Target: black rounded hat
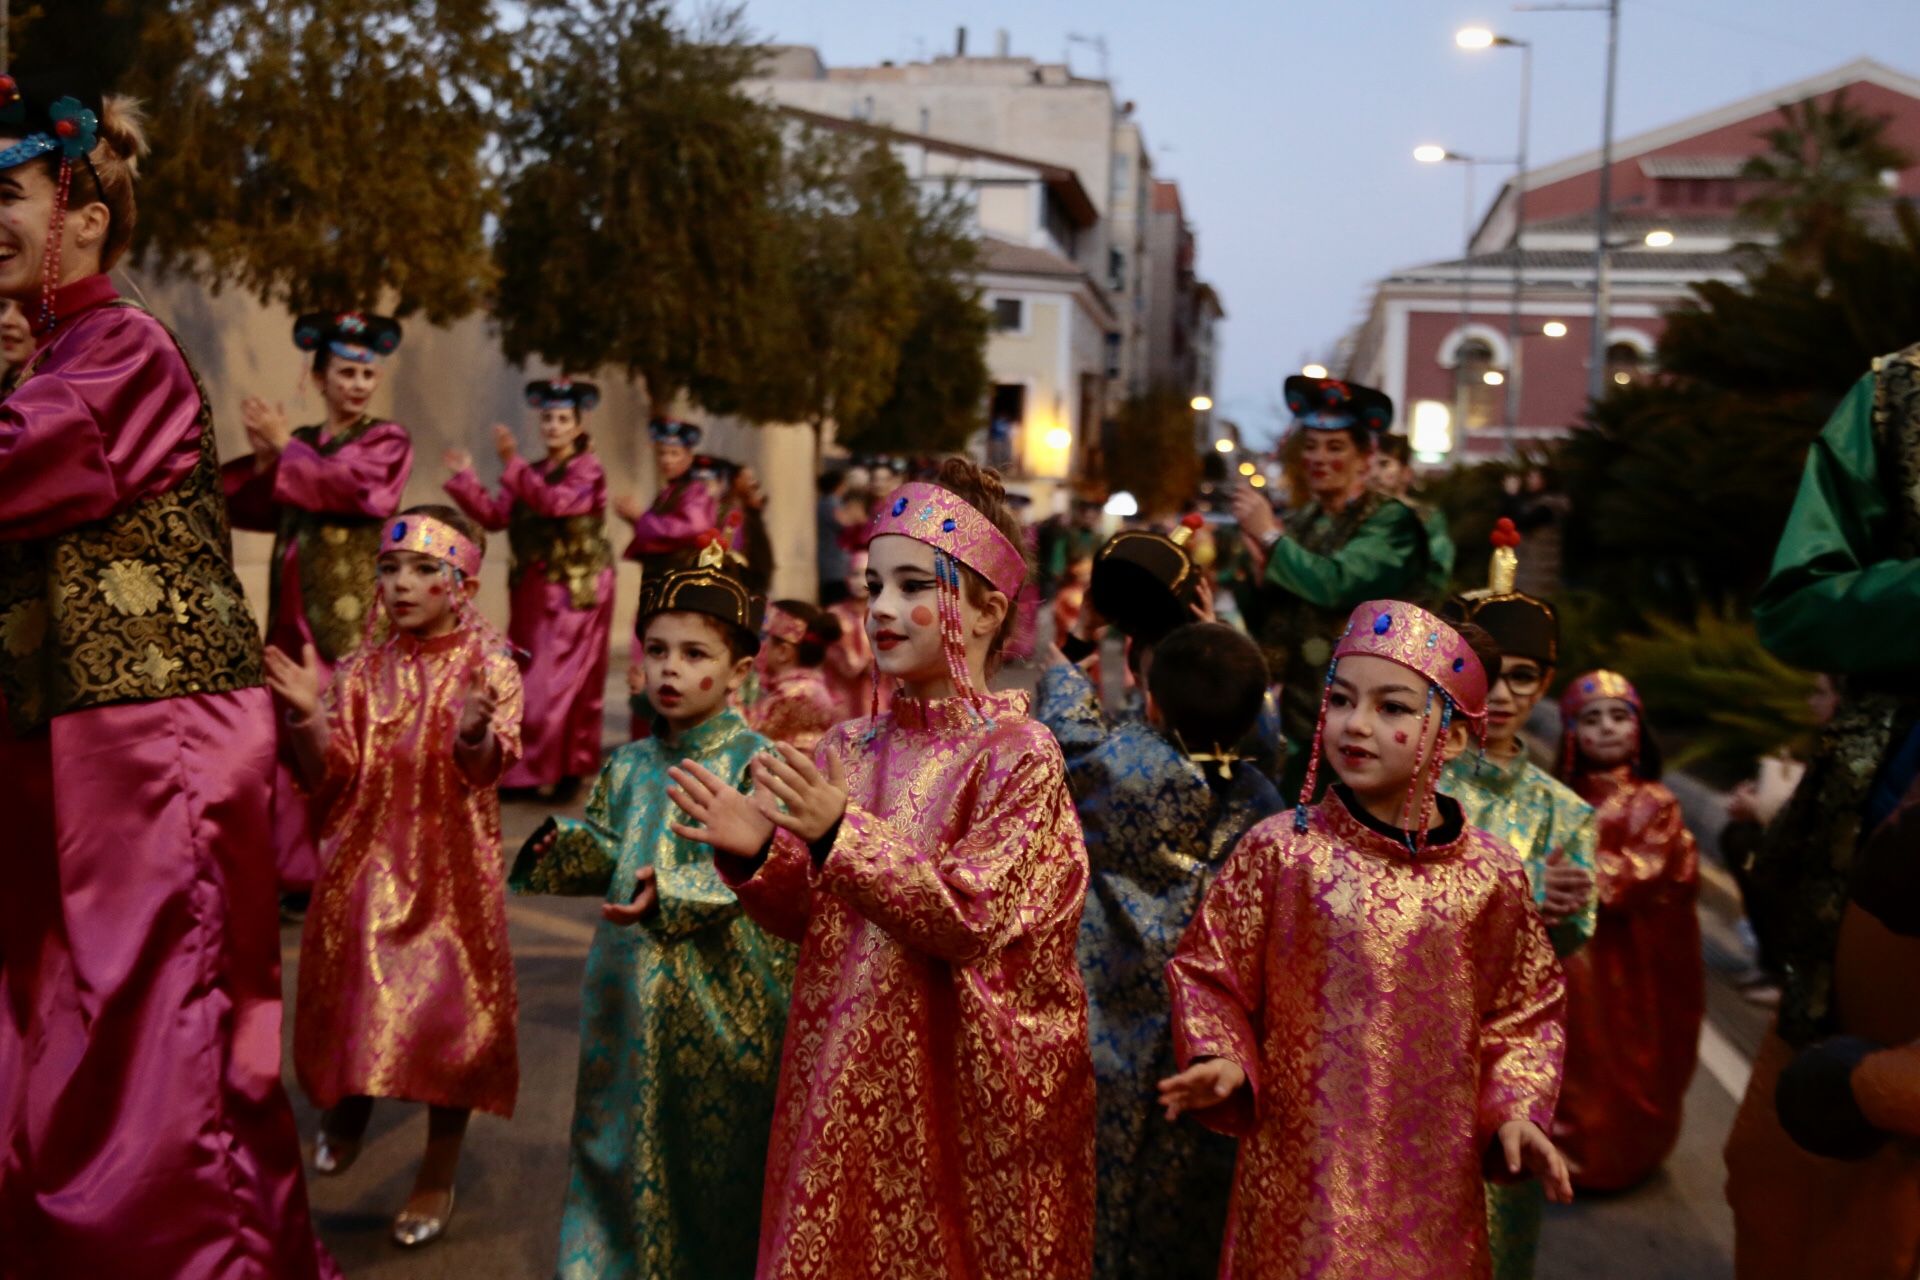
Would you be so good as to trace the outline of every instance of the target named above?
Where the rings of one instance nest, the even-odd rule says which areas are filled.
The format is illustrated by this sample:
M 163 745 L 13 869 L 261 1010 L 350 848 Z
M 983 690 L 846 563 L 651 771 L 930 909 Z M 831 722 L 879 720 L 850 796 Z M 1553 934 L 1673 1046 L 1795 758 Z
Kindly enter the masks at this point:
M 570 407 L 582 412 L 592 409 L 599 403 L 600 393 L 596 384 L 560 377 L 552 379 L 535 381 L 526 384 L 524 395 L 529 406 L 536 409 Z
M 301 351 L 313 352 L 324 346 L 342 358 L 364 363 L 371 359 L 357 354 L 362 350 L 381 356 L 390 355 L 400 344 L 402 333 L 401 325 L 392 318 L 354 310 L 336 312 L 303 314 L 296 321 L 293 332 L 294 345 Z
M 1387 431 L 1393 420 L 1393 403 L 1390 397 L 1373 388 L 1341 379 L 1292 375 L 1284 381 L 1284 396 L 1298 425 L 1310 430 L 1339 431 L 1362 425 L 1375 433 Z
M 1088 593 L 1094 609 L 1129 638 L 1153 644 L 1172 630 L 1194 620 L 1192 608 L 1197 599 L 1199 576 L 1185 545 L 1199 518 L 1190 515 L 1173 537 L 1148 530 L 1124 530 L 1108 540 L 1096 554 Z

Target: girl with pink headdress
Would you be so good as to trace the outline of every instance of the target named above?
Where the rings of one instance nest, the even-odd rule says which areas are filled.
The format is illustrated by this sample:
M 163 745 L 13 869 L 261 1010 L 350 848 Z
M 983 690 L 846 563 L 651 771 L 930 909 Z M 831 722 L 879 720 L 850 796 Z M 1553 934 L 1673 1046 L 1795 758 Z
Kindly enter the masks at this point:
M 747 913 L 771 932 L 801 943 L 766 1171 L 757 1274 L 763 1280 L 956 1280 L 974 1276 L 1074 1280 L 1091 1272 L 1094 1102 L 1086 1000 L 1074 953 L 1089 872 L 1059 747 L 1028 711 L 1028 694 L 986 692 L 988 677 L 1013 633 L 1032 569 L 997 475 L 958 458 L 943 465 L 938 482 L 905 484 L 884 501 L 871 529 L 868 624 L 881 672 L 901 682 L 890 713 L 837 725 L 811 756 L 788 745 L 752 764 L 750 798 L 697 763 L 673 769 L 670 796 L 690 818 L 676 833 L 710 844 Z
M 839 620 L 829 611 L 806 602 L 789 599 L 772 602 L 767 608 L 762 645 L 757 661 L 760 680 L 759 697 L 745 710 L 749 725 L 774 742 L 786 742 L 810 754 L 830 728 L 849 716 L 843 714 L 837 699 L 824 680 L 822 667 L 830 648 L 841 639 Z
M 497 784 L 518 756 L 523 698 L 519 670 L 506 643 L 473 609 L 485 536 L 463 514 L 442 505 L 404 511 L 383 528 L 377 565 L 377 603 L 364 642 L 328 683 L 311 644 L 298 660 L 274 647 L 266 649 L 268 682 L 289 707 L 288 726 L 301 781 L 311 789 L 320 825 L 322 867 L 303 929 L 293 1054 L 299 1083 L 324 1112 L 312 1159 L 316 1174 L 342 1175 L 357 1157 L 376 1096 L 426 1102 L 430 1109 L 428 1143 L 412 1193 L 393 1223 L 392 1238 L 403 1247 L 421 1247 L 442 1235 L 453 1208 L 455 1171 L 468 1117 L 475 1108 L 510 1117 L 517 1093 L 516 992 L 508 941 Z
M 1326 679 L 1305 790 L 1297 808 L 1253 827 L 1229 858 L 1168 966 L 1179 1074 L 1159 1083 L 1169 1120 L 1189 1111 L 1206 1126 L 1241 1138 L 1221 1271 L 1242 1278 L 1342 1275 L 1485 1278 L 1490 1270 L 1483 1170 L 1508 1179 L 1537 1175 L 1555 1201 L 1571 1200 L 1566 1164 L 1547 1137 L 1561 1080 L 1565 986 L 1519 859 L 1491 835 L 1467 825 L 1456 801 L 1435 791 L 1441 766 L 1483 732 L 1491 642 L 1469 625 L 1466 637 L 1412 604 L 1380 600 L 1359 605 L 1338 640 Z M 1323 755 L 1336 777 L 1318 804 L 1311 800 Z

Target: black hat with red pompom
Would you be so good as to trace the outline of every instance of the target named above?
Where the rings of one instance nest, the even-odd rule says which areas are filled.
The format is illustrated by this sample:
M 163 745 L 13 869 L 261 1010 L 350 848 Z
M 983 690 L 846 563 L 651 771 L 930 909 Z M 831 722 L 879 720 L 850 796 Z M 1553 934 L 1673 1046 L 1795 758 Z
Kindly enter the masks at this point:
M 1441 613 L 1451 623 L 1471 622 L 1490 633 L 1504 656 L 1530 659 L 1548 668 L 1556 666 L 1559 635 L 1558 614 L 1551 603 L 1519 591 L 1515 585 L 1518 565 L 1517 549 L 1522 539 L 1511 518 L 1501 517 L 1489 538 L 1493 548 L 1488 587 L 1464 593 L 1447 601 Z
M 301 351 L 314 352 L 324 346 L 334 356 L 354 363 L 371 364 L 376 357 L 390 355 L 400 344 L 402 333 L 400 324 L 394 319 L 357 310 L 309 313 L 297 317 L 293 332 L 294 345 Z
M 1195 620 L 1193 608 L 1197 601 L 1200 577 L 1187 545 L 1205 521 L 1197 514 L 1189 514 L 1170 536 L 1149 530 L 1124 530 L 1110 538 L 1097 552 L 1088 589 L 1092 607 L 1130 639 L 1155 644 L 1173 629 Z

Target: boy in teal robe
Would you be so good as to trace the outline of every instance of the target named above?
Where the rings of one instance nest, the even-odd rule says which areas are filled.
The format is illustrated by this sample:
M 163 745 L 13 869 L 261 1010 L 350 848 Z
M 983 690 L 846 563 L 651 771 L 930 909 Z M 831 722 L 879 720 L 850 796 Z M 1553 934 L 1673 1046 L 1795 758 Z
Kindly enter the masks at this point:
M 796 949 L 747 920 L 705 848 L 673 833 L 668 770 L 689 758 L 744 788 L 750 760 L 770 745 L 727 706 L 727 696 L 745 680 L 758 640 L 762 603 L 725 571 L 716 555 L 703 555 L 701 567 L 671 572 L 649 588 L 641 608 L 647 687 L 658 716 L 653 737 L 619 747 L 606 762 L 588 801 L 585 821 L 553 818 L 526 844 L 509 882 L 517 892 L 606 896 L 582 983 L 581 1048 L 557 1275 L 563 1280 L 747 1280 L 754 1273 L 763 1173 Z

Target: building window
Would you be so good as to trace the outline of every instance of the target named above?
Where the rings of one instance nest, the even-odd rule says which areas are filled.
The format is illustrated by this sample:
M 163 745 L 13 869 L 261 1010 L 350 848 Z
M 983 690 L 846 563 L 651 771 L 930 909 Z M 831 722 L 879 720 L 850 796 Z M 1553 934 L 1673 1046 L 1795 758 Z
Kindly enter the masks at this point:
M 1025 315 L 1023 300 L 1016 298 L 995 298 L 992 303 L 993 315 L 993 329 L 998 332 L 1021 332 L 1024 328 Z
M 1630 343 L 1620 342 L 1609 345 L 1606 355 L 1606 369 L 1610 382 L 1617 386 L 1629 386 L 1644 380 L 1648 371 L 1646 358 L 1637 347 Z
M 1484 429 L 1499 423 L 1504 402 L 1504 372 L 1496 366 L 1493 348 L 1484 339 L 1468 338 L 1460 343 L 1456 351 L 1455 372 L 1455 397 L 1459 420 L 1466 430 Z
M 1121 361 L 1122 347 L 1121 334 L 1109 331 L 1105 336 L 1105 371 L 1108 378 L 1118 378 L 1121 373 Z
M 1109 250 L 1108 273 L 1109 277 L 1108 286 L 1111 291 L 1123 293 L 1126 289 L 1126 256 L 1122 250 L 1115 248 Z
M 990 404 L 987 455 L 989 465 L 1002 469 L 1009 467 L 1015 456 L 1015 446 L 1024 426 L 1027 388 L 1018 384 L 999 384 L 994 387 Z

